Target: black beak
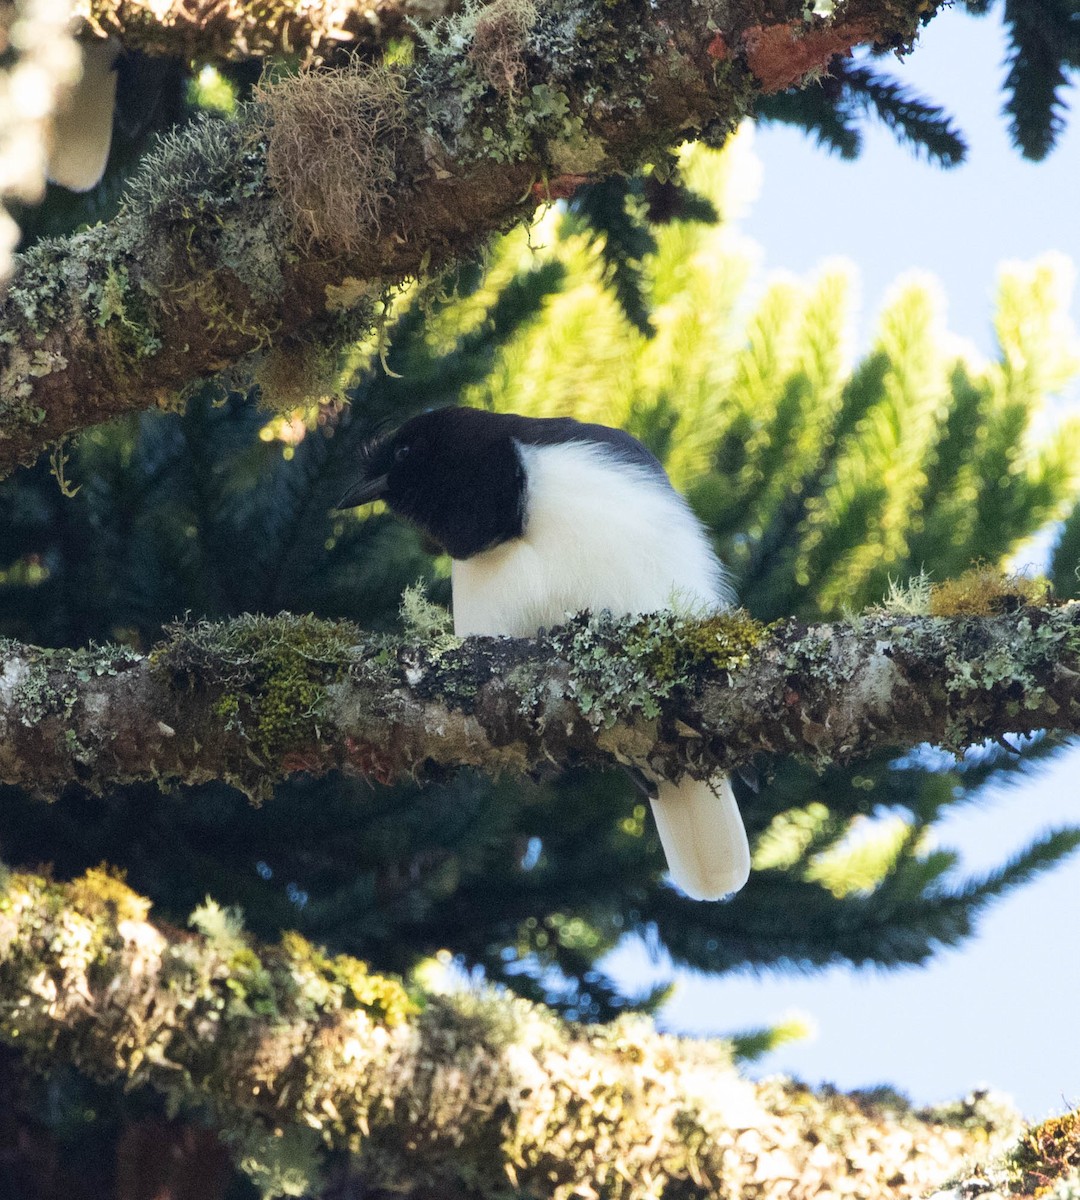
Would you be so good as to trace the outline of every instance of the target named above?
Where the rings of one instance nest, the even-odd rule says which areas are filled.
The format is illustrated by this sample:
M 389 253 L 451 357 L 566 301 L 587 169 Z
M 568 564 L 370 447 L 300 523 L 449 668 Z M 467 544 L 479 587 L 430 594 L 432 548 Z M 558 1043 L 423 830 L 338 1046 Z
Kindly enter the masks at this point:
M 371 479 L 362 479 L 348 490 L 335 505 L 335 509 L 348 509 L 362 505 L 381 498 L 385 495 L 389 476 L 385 474 Z

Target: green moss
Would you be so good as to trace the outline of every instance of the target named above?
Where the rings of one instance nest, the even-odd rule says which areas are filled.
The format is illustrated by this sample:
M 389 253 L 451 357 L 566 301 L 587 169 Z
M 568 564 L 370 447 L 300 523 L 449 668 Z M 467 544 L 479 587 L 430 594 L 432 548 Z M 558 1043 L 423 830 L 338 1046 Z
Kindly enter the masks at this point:
M 317 740 L 318 722 L 327 687 L 343 677 L 360 634 L 353 625 L 282 613 L 276 617 L 243 616 L 223 626 L 206 623 L 172 629 L 172 637 L 151 656 L 154 665 L 219 690 L 212 710 L 247 738 L 253 753 L 265 763 L 277 765 L 291 752 L 301 751 Z
M 340 991 L 344 1008 L 361 1009 L 379 1023 L 391 1026 L 400 1025 L 417 1012 L 417 1007 L 399 980 L 371 973 L 365 963 L 348 955 L 330 956 L 297 933 L 287 932 L 282 936 L 281 949 L 285 961 L 302 986 L 313 998 L 326 987 Z
M 99 281 L 91 280 L 84 291 L 84 298 L 87 303 L 96 325 L 104 329 L 112 323 L 117 332 L 118 348 L 125 355 L 140 358 L 150 357 L 161 348 L 161 340 L 154 328 L 149 308 L 141 291 L 132 286 L 127 268 L 109 262 L 103 279 Z
M 234 1015 L 238 1006 L 243 1006 L 243 1012 L 259 1016 L 274 1017 L 279 1013 L 277 989 L 273 975 L 250 946 L 243 946 L 228 958 L 228 971 L 226 986 L 231 995 Z
M 1034 1127 L 1023 1136 L 1009 1157 L 1008 1167 L 1022 1190 L 1037 1196 L 1049 1192 L 1055 1182 L 1080 1172 L 1080 1114 L 1074 1112 L 1058 1117 L 1052 1118 Z
M 313 675 L 303 653 L 291 650 L 281 650 L 269 659 L 257 710 L 253 739 L 260 755 L 273 760 L 297 741 L 298 733 L 303 741 L 315 733 L 314 726 L 323 693 L 324 680 Z
M 695 675 L 720 671 L 734 671 L 748 664 L 751 653 L 766 636 L 767 629 L 743 610 L 722 612 L 701 620 L 676 619 L 658 629 L 655 624 L 642 623 L 635 627 L 628 642 L 628 652 L 641 652 L 653 676 L 657 681 L 686 680 Z
M 190 924 L 202 935 L 209 949 L 226 961 L 230 1010 L 233 1017 L 254 1015 L 277 1017 L 297 1010 L 308 1017 L 326 1009 L 362 1010 L 375 1022 L 386 1025 L 399 1025 L 416 1010 L 400 980 L 371 973 L 365 963 L 346 955 L 331 956 L 296 932 L 284 932 L 279 946 L 257 946 L 244 929 L 242 914 L 238 908 L 224 907 L 209 898 L 191 914 Z
M 751 654 L 767 635 L 767 629 L 740 610 L 693 619 L 666 610 L 643 618 L 614 618 L 605 613 L 596 618 L 584 613 L 551 637 L 570 665 L 570 683 L 580 708 L 596 728 L 610 727 L 629 713 L 639 713 L 651 719 L 659 715 L 661 701 L 679 687 L 693 688 L 720 671 L 734 672 L 749 664 Z
M 89 870 L 69 885 L 67 898 L 74 909 L 82 916 L 94 921 L 108 920 L 114 923 L 145 920 L 151 903 L 127 886 L 123 872 L 103 864 Z
M 213 705 L 212 711 L 225 722 L 226 728 L 230 729 L 234 728 L 240 716 L 241 707 L 239 697 L 234 694 L 230 693 L 220 697 Z

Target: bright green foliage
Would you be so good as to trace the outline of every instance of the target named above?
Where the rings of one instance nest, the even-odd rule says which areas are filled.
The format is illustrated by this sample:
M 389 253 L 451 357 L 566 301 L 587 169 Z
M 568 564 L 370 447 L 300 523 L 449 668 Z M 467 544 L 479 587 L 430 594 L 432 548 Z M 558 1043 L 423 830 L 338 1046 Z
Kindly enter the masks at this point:
M 628 427 L 648 442 L 715 533 L 721 554 L 734 571 L 743 603 L 764 620 L 795 611 L 822 616 L 875 603 L 886 593 L 889 578 L 916 574 L 925 565 L 938 579 L 962 571 L 975 560 L 999 561 L 1064 509 L 1074 494 L 1080 421 L 1061 422 L 1048 437 L 1040 409 L 1078 372 L 1077 340 L 1066 318 L 1072 268 L 1052 255 L 1029 267 L 1014 267 L 1002 273 L 996 322 L 1001 354 L 997 363 L 971 364 L 944 327 L 936 284 L 919 276 L 903 281 L 880 316 L 872 349 L 862 363 L 852 364 L 849 343 L 851 268 L 830 264 L 809 285 L 785 278 L 774 281 L 751 309 L 746 302 L 754 255 L 731 225 L 676 221 L 654 229 L 655 252 L 644 265 L 652 337 L 624 318 L 594 243 L 571 218 L 558 241 L 547 226 L 537 235 L 536 263 L 559 262 L 565 273 L 564 289 L 548 303 L 544 321 L 529 324 L 499 349 L 493 372 L 467 394 L 471 403 L 539 415 L 566 413 Z M 684 162 L 684 178 L 722 213 L 739 210 L 736 190 L 747 171 L 731 169 L 745 150 L 737 147 L 725 157 L 697 149 Z
M 741 1031 L 731 1036 L 733 1053 L 736 1061 L 753 1062 L 784 1045 L 794 1041 L 800 1041 L 812 1036 L 814 1029 L 813 1023 L 802 1016 L 791 1016 L 773 1026 Z

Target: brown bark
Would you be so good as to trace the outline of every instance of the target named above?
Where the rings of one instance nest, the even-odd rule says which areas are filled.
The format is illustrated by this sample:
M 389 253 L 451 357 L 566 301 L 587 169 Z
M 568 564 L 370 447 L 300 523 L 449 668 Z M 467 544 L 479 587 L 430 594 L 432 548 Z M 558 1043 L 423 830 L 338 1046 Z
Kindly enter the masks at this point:
M 642 1017 L 591 1027 L 569 1025 L 533 1004 L 490 991 L 427 995 L 422 1008 L 409 1003 L 402 988 L 343 957 L 330 959 L 294 934 L 275 947 L 257 946 L 221 918 L 202 919 L 203 935 L 156 927 L 146 920 L 146 903 L 116 880 L 96 872 L 65 886 L 20 873 L 7 879 L 0 906 L 0 1034 L 32 1066 L 72 1063 L 95 1077 L 155 1089 L 176 1109 L 204 1113 L 256 1180 L 277 1159 L 305 1165 L 306 1195 L 318 1190 L 320 1145 L 353 1152 L 335 1194 L 445 1197 L 606 1195 L 624 1200 L 647 1200 L 660 1192 L 806 1200 L 830 1192 L 883 1200 L 918 1196 L 991 1146 L 1008 1129 L 975 1105 L 917 1113 L 904 1105 L 771 1080 L 755 1086 L 735 1076 L 726 1043 L 662 1036 Z
M 461 0 L 356 0 L 348 4 L 321 2 L 297 4 L 242 0 L 173 0 L 172 4 L 148 3 L 143 0 L 80 0 L 75 11 L 96 34 L 117 37 L 125 47 L 151 55 L 204 62 L 224 62 L 279 54 L 297 54 L 304 60 L 318 59 L 341 50 L 371 53 L 384 48 L 393 39 L 411 34 L 413 22 L 426 25 L 459 9 Z
M 445 43 L 433 43 L 408 71 L 381 67 L 355 81 L 355 97 L 309 122 L 289 121 L 288 82 L 273 113 L 249 112 L 237 123 L 206 121 L 176 135 L 140 170 L 123 213 L 108 225 L 37 247 L 22 259 L 0 308 L 0 472 L 29 461 L 56 438 L 126 412 L 177 404 L 185 385 L 262 354 L 345 341 L 370 325 L 380 289 L 474 252 L 488 235 L 528 215 L 548 195 L 564 195 L 585 179 L 632 169 L 695 133 L 719 139 L 750 109 L 756 92 L 788 83 L 858 42 L 908 43 L 926 12 L 922 0 L 847 0 L 835 19 L 805 18 L 802 0 L 763 6 L 754 0 L 734 4 L 588 0 L 532 6 L 521 0 L 501 0 L 481 18 L 463 13 Z M 343 207 L 355 218 L 335 240 L 319 231 L 342 228 L 340 189 L 330 198 L 319 171 L 340 171 L 337 132 L 354 137 L 356 179 Z M 273 182 L 297 182 L 293 170 L 277 177 L 266 161 L 285 142 L 312 176 L 299 208 Z
M 644 621 L 581 618 L 539 640 L 488 639 L 409 641 L 365 636 L 352 626 L 293 617 L 254 618 L 182 629 L 145 657 L 112 646 L 88 651 L 44 651 L 8 643 L 0 676 L 0 780 L 52 795 L 71 782 L 98 789 L 133 780 L 228 781 L 254 795 L 266 794 L 275 781 L 293 770 L 319 774 L 334 769 L 383 781 L 469 764 L 490 772 L 538 772 L 580 764 L 632 763 L 669 777 L 705 777 L 765 754 L 794 755 L 817 765 L 848 761 L 886 747 L 929 741 L 958 749 L 978 740 L 1046 728 L 1080 732 L 1080 604 L 980 617 L 902 617 L 886 614 L 815 627 L 788 620 L 765 632 L 737 614 L 694 624 L 662 614 Z
M 128 1124 L 117 1142 L 115 1200 L 224 1200 L 232 1173 L 228 1154 L 214 1132 L 198 1125 L 148 1117 Z

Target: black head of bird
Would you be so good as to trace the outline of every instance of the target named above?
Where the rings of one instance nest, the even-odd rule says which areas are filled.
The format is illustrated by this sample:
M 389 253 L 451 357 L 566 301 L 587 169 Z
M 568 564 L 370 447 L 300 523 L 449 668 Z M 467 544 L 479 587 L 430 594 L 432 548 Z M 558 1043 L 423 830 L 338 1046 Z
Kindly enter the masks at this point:
M 338 508 L 349 508 L 380 499 L 396 514 L 414 524 L 457 559 L 466 559 L 522 534 L 525 499 L 525 471 L 510 430 L 498 415 L 465 408 L 444 408 L 412 418 L 396 430 L 375 440 L 364 451 L 361 478 L 339 501 Z

